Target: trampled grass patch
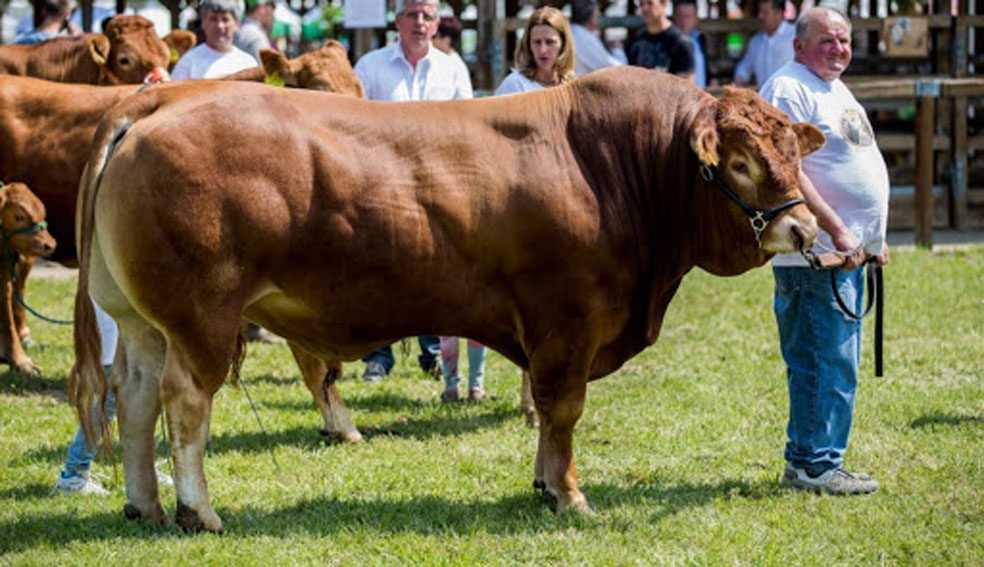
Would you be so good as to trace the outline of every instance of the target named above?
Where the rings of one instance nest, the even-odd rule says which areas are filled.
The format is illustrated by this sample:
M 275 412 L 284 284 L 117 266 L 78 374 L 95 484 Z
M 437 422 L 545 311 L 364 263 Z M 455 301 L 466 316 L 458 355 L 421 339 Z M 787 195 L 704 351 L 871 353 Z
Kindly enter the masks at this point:
M 767 268 L 727 280 L 696 272 L 688 276 L 670 308 L 660 341 L 610 376 L 589 386 L 587 405 L 574 439 L 582 487 L 597 512 L 591 517 L 554 516 L 531 487 L 535 439 L 519 411 L 519 370 L 491 353 L 486 381 L 491 398 L 484 404 L 441 405 L 441 385 L 416 369 L 416 344 L 381 386 L 360 382 L 361 364 L 348 364 L 339 387 L 367 441 L 345 446 L 319 436 L 320 418 L 285 346 L 251 345 L 243 375 L 265 429 L 261 430 L 243 391 L 226 386 L 216 397 L 206 466 L 213 505 L 226 524 L 223 535 L 184 534 L 171 523 L 162 529 L 123 519 L 122 471 L 98 462 L 95 471 L 108 475 L 112 494 L 106 498 L 53 496 L 50 491 L 77 423 L 63 393 L 72 359 L 70 328 L 30 321 L 38 345 L 27 352 L 44 371 L 43 377 L 0 374 L 0 564 L 452 565 L 984 565 L 984 246 L 945 252 L 896 251 L 887 272 L 886 377 L 872 378 L 869 322 L 848 466 L 874 474 L 883 489 L 870 497 L 832 498 L 791 492 L 779 487 L 787 403 L 784 374 L 771 311 L 772 278 Z M 33 280 L 27 299 L 45 314 L 69 318 L 75 280 Z M 174 515 L 174 491 L 165 487 L 161 494 L 166 509 Z

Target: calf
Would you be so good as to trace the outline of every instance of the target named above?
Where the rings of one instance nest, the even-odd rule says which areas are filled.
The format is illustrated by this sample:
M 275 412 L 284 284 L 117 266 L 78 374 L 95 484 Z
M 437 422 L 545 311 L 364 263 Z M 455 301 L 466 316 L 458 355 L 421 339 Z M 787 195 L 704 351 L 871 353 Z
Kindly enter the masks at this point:
M 16 372 L 37 373 L 38 369 L 24 352 L 18 327 L 23 325 L 23 309 L 20 313 L 21 321 L 17 321 L 17 315 L 12 308 L 14 294 L 19 293 L 23 299 L 23 286 L 15 287 L 23 282 L 14 282 L 17 257 L 32 261 L 36 257 L 48 257 L 55 250 L 56 242 L 46 228 L 44 204 L 24 183 L 13 183 L 6 185 L 0 182 L 0 233 L 2 237 L 2 251 L 0 255 L 0 288 L 2 292 L 0 299 L 0 355 Z

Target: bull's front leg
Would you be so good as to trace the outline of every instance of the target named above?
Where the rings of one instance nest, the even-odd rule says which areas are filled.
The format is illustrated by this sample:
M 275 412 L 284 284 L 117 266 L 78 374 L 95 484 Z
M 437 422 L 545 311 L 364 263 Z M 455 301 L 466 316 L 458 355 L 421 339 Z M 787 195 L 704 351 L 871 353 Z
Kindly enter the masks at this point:
M 336 388 L 334 381 L 341 373 L 341 362 L 332 362 L 330 366 L 323 361 L 292 342 L 287 341 L 291 351 L 304 378 L 305 384 L 311 393 L 318 408 L 323 418 L 323 425 L 322 434 L 339 437 L 344 442 L 353 443 L 361 441 L 362 436 L 352 422 L 349 412 Z
M 534 485 L 540 488 L 549 496 L 556 499 L 555 511 L 559 513 L 569 510 L 577 512 L 591 512 L 588 502 L 578 487 L 577 472 L 572 448 L 573 430 L 583 410 L 587 379 L 587 370 L 578 371 L 575 366 L 546 361 L 534 360 L 531 370 L 532 390 L 535 406 L 540 418 L 539 441 L 535 469 Z

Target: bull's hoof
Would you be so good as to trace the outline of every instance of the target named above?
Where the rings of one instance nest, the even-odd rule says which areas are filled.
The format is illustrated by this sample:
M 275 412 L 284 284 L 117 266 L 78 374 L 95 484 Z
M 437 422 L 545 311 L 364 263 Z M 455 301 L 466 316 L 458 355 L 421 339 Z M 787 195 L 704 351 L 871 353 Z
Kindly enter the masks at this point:
M 10 369 L 15 372 L 22 374 L 34 376 L 41 376 L 42 374 L 41 369 L 34 365 L 34 364 L 28 357 L 14 362 L 10 362 Z
M 155 524 L 162 526 L 167 523 L 167 514 L 159 504 L 155 504 L 156 510 L 151 514 L 145 514 L 136 506 L 129 502 L 124 505 L 123 511 L 125 516 L 128 520 L 138 520 L 142 519 Z
M 542 492 L 546 490 L 546 484 L 544 480 L 540 479 L 535 479 L 533 482 L 533 487 L 534 489 Z
M 356 430 L 349 432 L 339 432 L 323 428 L 319 430 L 320 435 L 329 439 L 333 442 L 348 443 L 346 444 L 358 443 L 362 441 L 363 439 L 362 435 Z
M 589 516 L 594 514 L 594 510 L 592 509 L 583 495 L 578 494 L 578 497 L 565 502 L 558 498 L 556 500 L 556 504 L 554 508 L 556 514 L 569 514 L 581 516 Z
M 183 530 L 192 532 L 207 531 L 215 533 L 219 533 L 222 528 L 221 520 L 214 513 L 211 513 L 211 518 L 204 517 L 190 507 L 178 501 L 176 509 L 176 516 L 175 521 Z

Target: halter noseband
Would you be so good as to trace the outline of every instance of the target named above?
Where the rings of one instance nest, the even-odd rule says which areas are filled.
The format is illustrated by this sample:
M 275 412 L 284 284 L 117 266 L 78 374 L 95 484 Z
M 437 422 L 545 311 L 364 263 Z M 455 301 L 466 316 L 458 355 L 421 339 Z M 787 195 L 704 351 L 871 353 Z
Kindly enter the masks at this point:
M 785 210 L 805 202 L 803 199 L 793 199 L 766 211 L 759 210 L 745 202 L 736 194 L 728 188 L 716 168 L 703 164 L 699 164 L 699 171 L 702 178 L 708 182 L 712 182 L 727 196 L 745 212 L 749 219 L 757 244 L 761 249 L 761 235 L 767 228 L 769 223 Z

